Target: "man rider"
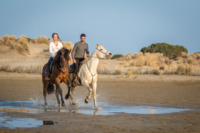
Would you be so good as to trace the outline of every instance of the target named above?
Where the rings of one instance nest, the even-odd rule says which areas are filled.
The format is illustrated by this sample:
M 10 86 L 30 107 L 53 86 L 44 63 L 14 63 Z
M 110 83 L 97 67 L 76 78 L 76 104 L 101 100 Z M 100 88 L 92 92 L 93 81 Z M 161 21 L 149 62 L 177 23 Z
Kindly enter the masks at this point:
M 76 83 L 75 83 L 77 78 L 77 74 L 79 71 L 81 65 L 80 65 L 82 61 L 83 61 L 85 56 L 85 51 L 87 54 L 88 55 L 89 55 L 88 44 L 84 41 L 86 40 L 86 36 L 85 34 L 81 34 L 80 37 L 80 41 L 76 43 L 75 43 L 74 47 L 72 51 L 72 57 L 75 68 L 73 75 L 73 80 L 72 80 L 74 87 Z

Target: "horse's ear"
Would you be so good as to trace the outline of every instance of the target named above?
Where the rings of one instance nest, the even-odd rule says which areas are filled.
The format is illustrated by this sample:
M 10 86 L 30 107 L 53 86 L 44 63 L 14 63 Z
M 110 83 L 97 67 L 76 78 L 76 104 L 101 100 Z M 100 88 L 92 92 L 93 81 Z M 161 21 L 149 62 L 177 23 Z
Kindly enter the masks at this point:
M 96 46 L 97 47 L 100 45 L 97 43 Z

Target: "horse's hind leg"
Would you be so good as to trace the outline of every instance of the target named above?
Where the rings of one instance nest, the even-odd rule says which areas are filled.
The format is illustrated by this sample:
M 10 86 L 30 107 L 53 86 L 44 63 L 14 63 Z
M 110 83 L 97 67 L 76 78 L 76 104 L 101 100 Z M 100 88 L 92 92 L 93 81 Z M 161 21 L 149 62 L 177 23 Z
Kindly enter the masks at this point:
M 57 99 L 58 106 L 61 107 L 59 96 L 59 87 L 60 86 L 56 85 L 56 90 L 55 94 Z
M 72 87 L 74 88 L 71 88 L 70 99 L 71 97 L 71 103 L 72 105 L 76 105 L 76 103 L 72 96 L 74 91 L 75 91 L 76 87 Z
M 97 83 L 96 82 L 92 84 L 93 91 L 93 95 L 94 105 L 95 108 L 98 108 L 96 98 L 96 93 Z

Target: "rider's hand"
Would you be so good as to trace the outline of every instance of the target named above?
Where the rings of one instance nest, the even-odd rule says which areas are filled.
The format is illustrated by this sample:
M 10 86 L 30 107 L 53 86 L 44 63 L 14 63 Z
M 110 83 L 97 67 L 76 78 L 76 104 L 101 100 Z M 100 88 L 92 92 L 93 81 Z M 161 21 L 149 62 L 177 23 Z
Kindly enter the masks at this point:
M 85 57 L 89 58 L 90 56 L 90 54 L 86 54 L 88 55 Z
M 73 63 L 76 63 L 76 60 L 74 58 Z

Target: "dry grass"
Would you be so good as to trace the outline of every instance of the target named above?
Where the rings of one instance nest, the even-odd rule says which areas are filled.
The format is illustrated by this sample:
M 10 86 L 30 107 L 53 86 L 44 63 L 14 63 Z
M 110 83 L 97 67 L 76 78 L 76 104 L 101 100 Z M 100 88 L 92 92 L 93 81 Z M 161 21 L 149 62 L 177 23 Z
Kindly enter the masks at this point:
M 46 37 L 42 36 L 43 37 L 37 37 L 39 38 L 35 39 L 35 43 L 40 44 L 44 43 L 42 44 L 48 44 L 46 45 L 50 44 L 50 40 Z
M 72 42 L 62 42 L 64 48 L 71 50 L 73 49 L 73 45 Z
M 25 36 L 22 36 L 18 38 L 17 41 L 16 46 L 15 44 L 14 49 L 18 52 L 23 55 L 27 55 L 30 54 L 29 46 L 27 45 L 29 45 L 28 42 L 28 41 Z
M 131 54 L 129 53 L 127 54 L 123 57 L 126 61 L 128 61 L 133 59 L 133 58 Z
M 192 66 L 187 66 L 185 67 L 181 65 L 179 66 L 178 67 L 176 71 L 176 74 L 181 75 L 192 75 L 193 70 Z
M 3 36 L 0 40 L 0 45 L 2 46 L 1 51 L 2 52 L 8 52 L 12 51 L 12 50 L 17 52 L 23 55 L 27 55 L 31 53 L 30 52 L 27 39 L 25 36 L 21 36 L 17 39 L 14 35 L 10 36 L 6 35 L 7 36 Z
M 34 66 L 21 66 L 11 67 L 8 65 L 2 65 L 4 66 L 0 66 L 0 71 L 9 72 L 25 73 L 37 73 L 41 74 L 42 72 L 43 66 L 42 65 Z
M 132 76 L 133 72 L 132 70 L 128 70 L 127 73 L 127 78 L 130 78 Z
M 170 74 L 189 75 L 193 75 L 196 73 L 200 73 L 200 53 L 191 54 L 183 53 L 181 57 L 174 59 L 170 59 L 167 57 L 163 56 L 163 54 L 161 53 L 147 53 L 143 54 L 142 52 L 138 53 L 135 53 L 132 59 L 123 57 L 120 61 L 122 62 L 118 63 L 124 67 L 128 68 L 141 67 L 141 68 L 148 67 L 153 67 L 157 70 L 155 71 L 149 70 L 141 71 L 138 68 L 135 72 L 134 70 L 134 73 L 139 74 L 154 74 L 158 75 L 163 74 Z M 131 55 L 127 53 L 128 57 L 131 57 Z
M 14 35 L 10 36 L 7 35 L 3 36 L 0 40 L 0 45 L 6 46 L 11 48 L 12 49 L 13 49 L 15 44 L 17 40 L 15 36 Z
M 97 68 L 97 73 L 99 74 L 112 75 L 113 74 L 109 69 L 103 68 L 105 69 Z
M 192 75 L 193 70 L 192 66 L 188 66 L 190 67 L 186 67 L 186 72 L 184 72 L 188 75 Z

